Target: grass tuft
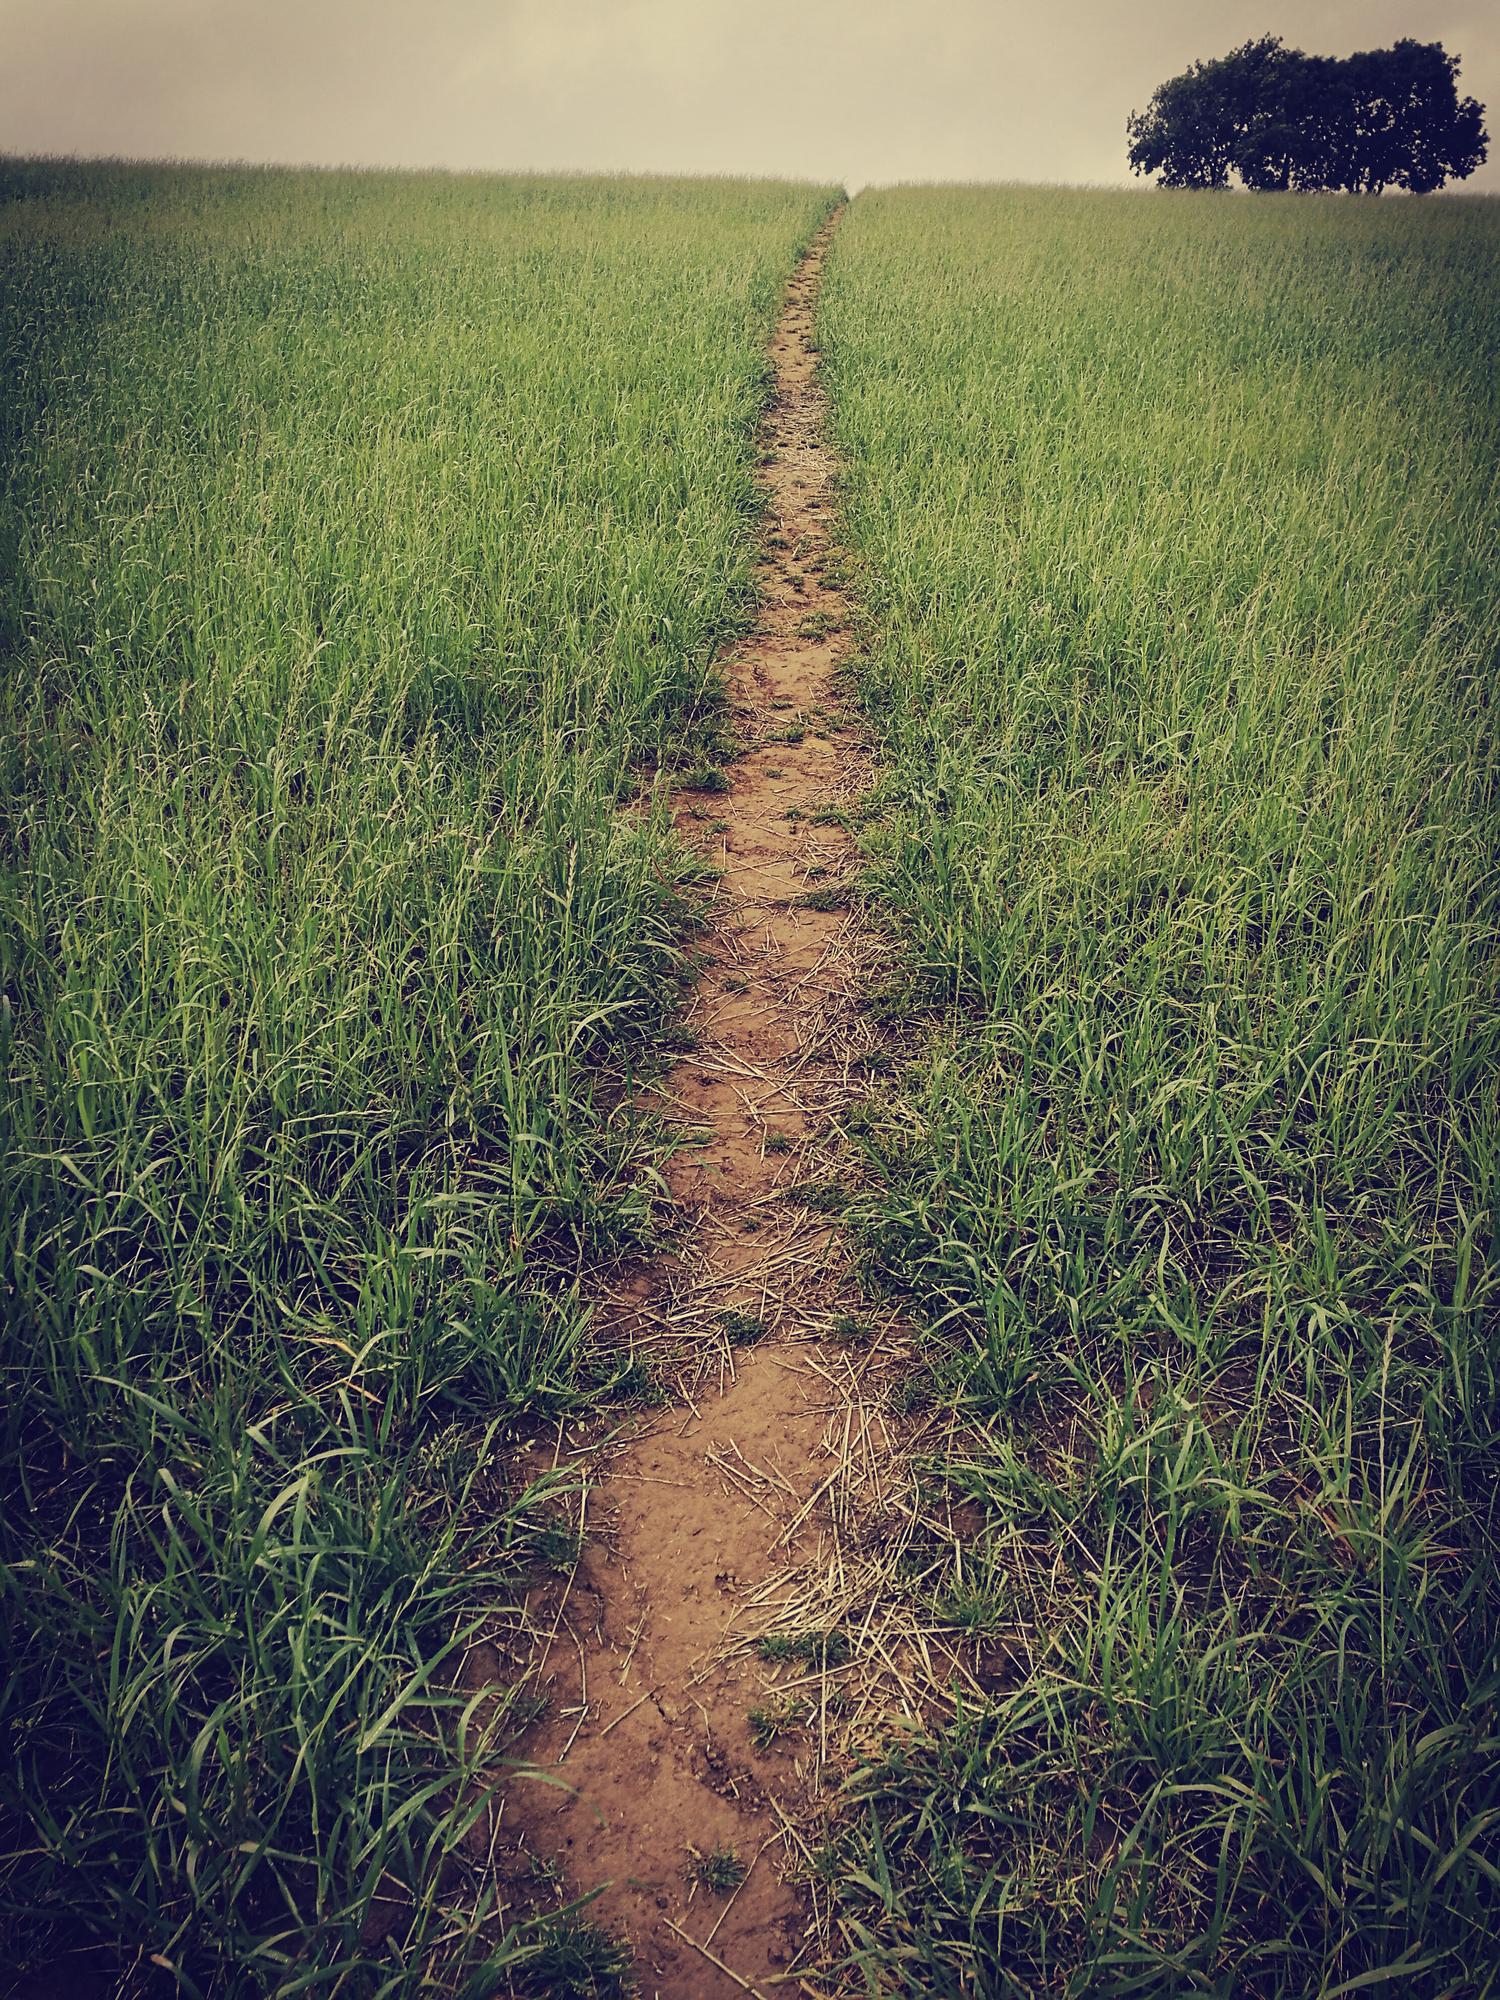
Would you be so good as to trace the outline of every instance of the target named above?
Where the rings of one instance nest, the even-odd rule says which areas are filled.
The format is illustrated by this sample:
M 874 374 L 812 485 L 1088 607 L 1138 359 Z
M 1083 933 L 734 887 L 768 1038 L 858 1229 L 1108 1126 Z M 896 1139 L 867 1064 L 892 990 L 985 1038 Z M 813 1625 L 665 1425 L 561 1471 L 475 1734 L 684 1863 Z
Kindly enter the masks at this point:
M 725 1309 L 718 1314 L 718 1323 L 731 1347 L 741 1348 L 755 1344 L 765 1337 L 768 1331 L 767 1325 L 762 1318 L 741 1309 Z
M 731 1846 L 720 1845 L 706 1854 L 690 1847 L 689 1879 L 709 1893 L 718 1896 L 732 1895 L 745 1880 L 746 1868 Z

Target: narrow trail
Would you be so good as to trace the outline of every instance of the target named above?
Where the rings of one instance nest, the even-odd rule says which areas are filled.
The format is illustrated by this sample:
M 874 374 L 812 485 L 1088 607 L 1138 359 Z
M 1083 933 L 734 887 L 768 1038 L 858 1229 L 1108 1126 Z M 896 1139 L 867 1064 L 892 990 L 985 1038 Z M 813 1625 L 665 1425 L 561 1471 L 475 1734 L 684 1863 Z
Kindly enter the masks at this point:
M 761 435 L 761 467 L 769 504 L 758 564 L 759 618 L 724 660 L 742 752 L 726 796 L 685 795 L 678 824 L 721 869 L 705 941 L 706 963 L 686 1020 L 696 1043 L 660 1085 L 667 1111 L 701 1141 L 676 1152 L 668 1176 L 682 1225 L 671 1250 L 606 1295 L 599 1308 L 610 1341 L 690 1362 L 679 1401 L 580 1457 L 573 1441 L 561 1448 L 586 1478 L 586 1549 L 568 1582 L 533 1597 L 531 1619 L 543 1637 L 531 1668 L 549 1704 L 522 1753 L 571 1788 L 512 1782 L 501 1813 L 526 1852 L 557 1865 L 573 1895 L 608 1884 L 587 1913 L 631 1942 L 641 1994 L 666 2000 L 794 1991 L 813 1946 L 808 1892 L 788 1881 L 836 1734 L 851 1726 L 847 1668 L 880 1642 L 864 1551 L 899 1544 L 912 1510 L 891 1509 L 901 1474 L 869 1370 L 894 1336 L 856 1291 L 841 1238 L 819 1212 L 816 1184 L 839 1109 L 866 1095 L 886 1061 L 858 1000 L 875 948 L 846 905 L 853 843 L 831 814 L 868 783 L 858 733 L 836 687 L 847 605 L 829 573 L 832 468 L 813 343 L 813 309 L 836 211 L 799 264 L 771 345 L 776 384 Z M 749 1872 L 733 1896 L 693 1880 L 694 1859 L 729 1850 Z M 754 1641 L 779 1634 L 782 1658 L 768 1663 Z M 832 1648 L 808 1636 L 836 1629 Z

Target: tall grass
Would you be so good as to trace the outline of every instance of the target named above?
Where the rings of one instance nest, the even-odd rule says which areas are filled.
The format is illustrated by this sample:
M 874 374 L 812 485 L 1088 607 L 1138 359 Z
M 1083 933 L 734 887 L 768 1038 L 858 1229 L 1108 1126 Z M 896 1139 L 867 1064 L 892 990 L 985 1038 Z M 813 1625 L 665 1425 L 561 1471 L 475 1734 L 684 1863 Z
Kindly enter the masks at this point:
M 961 1581 L 990 1693 L 939 1726 L 920 1718 L 862 1773 L 836 1856 L 849 1954 L 871 1994 L 1486 1994 L 1500 1980 L 1500 1652 L 1494 1507 L 1500 1473 L 1495 739 L 1497 206 L 913 189 L 862 197 L 837 239 L 820 318 L 871 637 L 864 692 L 890 768 L 870 859 L 933 1034 L 872 1136 L 876 1180 L 861 1213 L 871 1260 L 927 1320 L 931 1373 L 911 1394 L 956 1413 L 930 1477 L 974 1503 Z
M 507 1423 L 587 1393 L 581 1260 L 650 1228 L 653 1144 L 621 1092 L 681 974 L 684 862 L 661 805 L 620 812 L 640 774 L 698 746 L 715 725 L 714 645 L 745 609 L 764 340 L 792 259 L 829 204 L 819 191 L 776 184 L 453 178 L 31 164 L 0 170 L 0 335 L 4 388 L 0 936 L 3 1091 L 5 1756 L 0 1901 L 13 1960 L 98 1937 L 189 1993 L 403 1992 L 485 1978 L 542 1948 L 486 1929 L 491 1891 L 465 1864 L 479 1794 L 463 1780 L 496 1750 L 504 1693 L 464 1693 L 460 1661 L 548 1541 L 548 1488 L 507 1485 L 498 1451 Z

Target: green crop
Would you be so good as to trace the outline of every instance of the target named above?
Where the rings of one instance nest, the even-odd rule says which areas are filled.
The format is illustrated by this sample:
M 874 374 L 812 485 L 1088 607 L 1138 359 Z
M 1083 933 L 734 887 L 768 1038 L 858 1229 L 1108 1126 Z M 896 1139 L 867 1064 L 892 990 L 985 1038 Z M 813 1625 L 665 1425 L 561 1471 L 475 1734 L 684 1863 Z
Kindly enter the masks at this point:
M 194 1993 L 428 1991 L 554 1948 L 491 1924 L 476 1772 L 503 1740 L 508 1696 L 477 1678 L 470 1645 L 514 1616 L 520 1573 L 558 1539 L 547 1489 L 511 1490 L 497 1462 L 506 1423 L 589 1392 L 577 1274 L 584 1257 L 649 1231 L 657 1135 L 621 1106 L 631 1072 L 679 990 L 688 865 L 651 772 L 717 741 L 716 646 L 747 611 L 766 335 L 795 255 L 829 202 L 793 185 L 216 171 L 10 162 L 0 168 L 0 346 L 5 384 L 0 561 L 4 1233 L 3 1602 L 6 1733 L 0 1897 L 12 1962 L 100 1938 Z
M 697 881 L 669 815 L 734 753 L 713 653 L 749 608 L 765 337 L 787 274 L 829 196 L 780 184 L 316 174 L 15 163 L 0 165 L 0 982 L 4 1344 L 0 1912 L 19 1967 L 93 1941 L 127 1954 L 126 1991 L 166 1975 L 184 1994 L 478 1992 L 622 1986 L 620 1949 L 573 1914 L 502 1908 L 486 1855 L 489 1774 L 535 1703 L 484 1665 L 518 1639 L 525 1578 L 578 1554 L 566 1484 L 516 1482 L 515 1425 L 587 1398 L 659 1395 L 636 1358 L 593 1352 L 580 1275 L 616 1246 L 651 1240 L 664 1137 L 631 1108 L 631 1077 L 670 1048 Z M 910 190 L 861 197 L 840 227 L 818 324 L 837 425 L 865 704 L 883 756 L 859 887 L 904 953 L 871 1013 L 928 1025 L 927 1052 L 850 1122 L 872 1165 L 848 1209 L 870 1269 L 925 1323 L 921 1373 L 891 1400 L 922 1410 L 924 1476 L 951 1491 L 965 1546 L 921 1565 L 921 1600 L 988 1691 L 906 1721 L 856 1775 L 822 1858 L 853 1979 L 879 1993 L 1483 1994 L 1500 1957 L 1500 1582 L 1491 1516 L 1500 1470 L 1494 673 L 1497 401 L 1494 205 Z M 797 1726 L 786 1701 L 751 1714 L 757 1741 Z
M 869 1133 L 878 1185 L 858 1206 L 870 1257 L 925 1317 L 936 1408 L 954 1412 L 933 1472 L 975 1503 L 977 1522 L 945 1606 L 982 1639 L 993 1693 L 868 1763 L 837 1852 L 845 1941 L 871 1993 L 1279 1995 L 1487 1993 L 1500 1959 L 1500 1619 L 1497 1615 L 1497 931 L 1495 730 L 1497 205 L 907 189 L 861 197 L 836 239 L 818 321 L 844 463 L 845 532 L 861 576 L 865 701 L 886 761 L 868 863 L 931 1024 L 930 1049 Z

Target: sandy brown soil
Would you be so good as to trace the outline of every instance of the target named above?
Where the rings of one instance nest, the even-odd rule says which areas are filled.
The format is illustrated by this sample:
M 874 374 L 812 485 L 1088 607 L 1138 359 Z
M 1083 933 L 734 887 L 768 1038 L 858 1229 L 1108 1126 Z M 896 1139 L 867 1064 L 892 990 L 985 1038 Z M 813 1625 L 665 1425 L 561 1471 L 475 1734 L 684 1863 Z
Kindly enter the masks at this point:
M 812 331 L 812 311 L 833 217 L 796 271 L 771 348 L 777 378 L 761 441 L 769 505 L 758 567 L 760 611 L 752 632 L 725 660 L 742 754 L 726 796 L 683 794 L 678 824 L 722 868 L 706 938 L 707 963 L 687 1018 L 697 1044 L 664 1081 L 667 1109 L 702 1141 L 675 1153 L 669 1181 L 684 1224 L 670 1253 L 612 1291 L 600 1311 L 621 1344 L 690 1343 L 703 1360 L 683 1403 L 645 1416 L 588 1459 L 587 1549 L 572 1577 L 531 1604 L 543 1640 L 532 1669 L 550 1704 L 522 1752 L 572 1789 L 513 1780 L 502 1804 L 511 1839 L 560 1869 L 573 1894 L 606 1885 L 588 1913 L 631 1941 L 641 1993 L 666 2000 L 798 1991 L 812 1948 L 807 1893 L 795 1880 L 800 1824 L 830 1755 L 829 1663 L 813 1654 L 770 1666 L 751 1643 L 766 1632 L 805 1633 L 801 1620 L 838 1596 L 816 1586 L 842 1564 L 835 1521 L 855 1459 L 867 1471 L 889 1446 L 878 1411 L 857 1393 L 871 1350 L 841 1316 L 862 1313 L 839 1236 L 793 1188 L 828 1165 L 818 1154 L 839 1106 L 868 1091 L 876 1037 L 855 1005 L 870 955 L 841 885 L 854 863 L 848 834 L 816 815 L 857 796 L 865 782 L 857 733 L 837 689 L 847 607 L 828 571 L 832 471 Z M 693 1882 L 694 1861 L 728 1849 L 749 1872 L 733 1897 Z

